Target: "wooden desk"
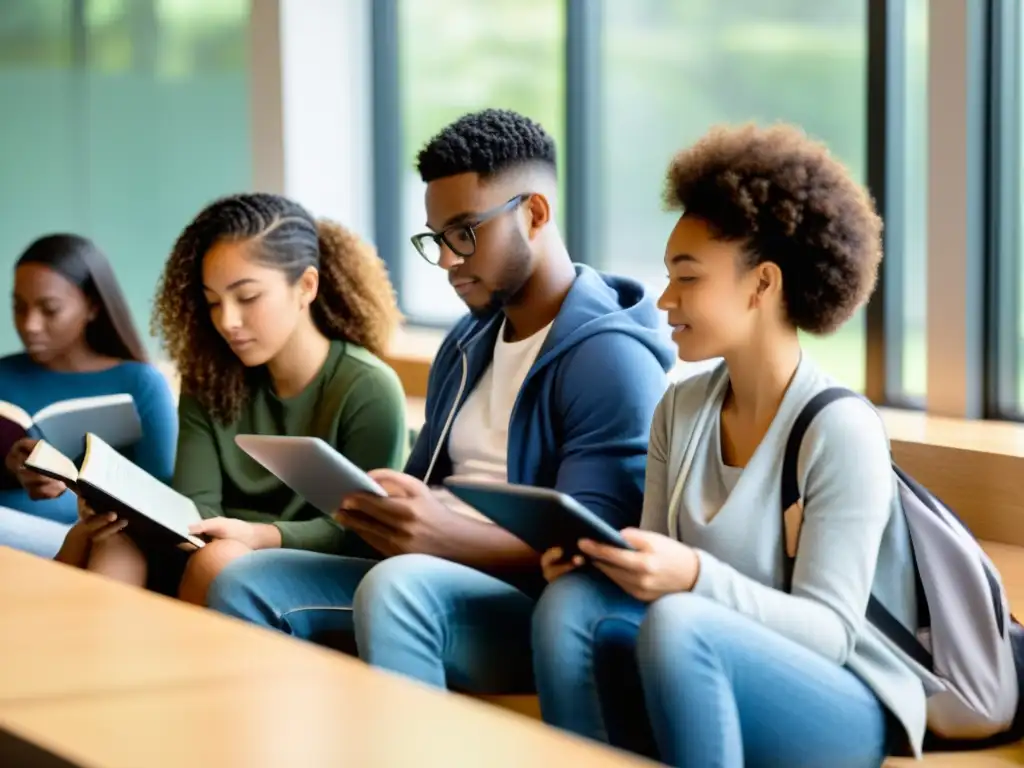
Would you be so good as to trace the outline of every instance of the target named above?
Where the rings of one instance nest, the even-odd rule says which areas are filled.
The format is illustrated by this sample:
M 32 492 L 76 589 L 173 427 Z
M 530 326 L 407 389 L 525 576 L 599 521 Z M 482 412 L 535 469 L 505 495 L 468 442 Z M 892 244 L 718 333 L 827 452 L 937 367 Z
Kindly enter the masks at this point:
M 645 761 L 581 740 L 469 698 L 436 691 L 371 669 L 354 659 L 22 553 L 0 547 L 0 610 L 4 628 L 0 636 L 0 727 L 88 768 L 173 768 L 211 765 L 224 766 L 504 766 L 585 764 L 596 768 L 649 765 Z

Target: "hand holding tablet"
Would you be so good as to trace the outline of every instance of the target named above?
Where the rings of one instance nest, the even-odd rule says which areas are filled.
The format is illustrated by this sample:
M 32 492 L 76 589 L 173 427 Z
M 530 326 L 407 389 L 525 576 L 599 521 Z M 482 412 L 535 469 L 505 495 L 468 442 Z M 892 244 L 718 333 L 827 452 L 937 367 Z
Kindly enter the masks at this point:
M 634 549 L 617 530 L 571 497 L 552 489 L 449 477 L 444 483 L 451 492 L 497 524 L 520 539 L 533 549 L 542 554 L 553 548 L 560 548 L 568 558 L 579 553 L 578 545 L 579 539 L 590 539 L 596 542 L 627 550 Z
M 238 435 L 235 439 L 236 444 L 256 461 L 322 513 L 332 517 L 345 497 L 357 493 L 367 493 L 383 497 L 389 494 L 365 472 L 320 438 L 258 435 Z

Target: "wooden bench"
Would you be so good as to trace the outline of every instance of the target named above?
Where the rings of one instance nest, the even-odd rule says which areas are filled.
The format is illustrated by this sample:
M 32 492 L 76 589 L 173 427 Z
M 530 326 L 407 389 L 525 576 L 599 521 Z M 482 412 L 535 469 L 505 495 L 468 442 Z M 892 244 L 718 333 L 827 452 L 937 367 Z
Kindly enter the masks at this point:
M 999 570 L 1012 605 L 1024 607 L 1024 428 L 1018 425 L 971 422 L 930 417 L 923 414 L 885 411 L 883 415 L 893 443 L 894 457 L 899 464 L 958 513 L 979 537 Z M 1000 749 L 962 753 L 928 753 L 923 764 L 930 766 L 985 768 L 1024 764 L 1024 742 Z M 481 699 L 527 717 L 540 718 L 536 696 L 488 696 Z M 887 760 L 886 766 L 905 766 L 922 764 L 904 757 Z
M 287 766 L 458 766 L 585 765 L 603 768 L 650 765 L 640 759 L 574 737 L 466 698 L 439 692 L 370 668 L 355 659 L 42 559 L 0 547 L 0 666 L 0 765 L 85 766 L 92 768 L 191 768 L 198 765 L 253 768 Z M 25 749 L 45 751 L 28 757 Z
M 958 513 L 984 543 L 1001 572 L 1013 605 L 1024 606 L 1024 457 L 1024 425 L 992 422 L 971 422 L 930 416 L 922 413 L 883 409 L 882 414 L 892 441 L 895 460 Z M 422 423 L 429 365 L 443 334 L 404 328 L 393 342 L 387 361 L 394 367 L 402 381 L 409 400 L 408 420 L 411 427 L 418 428 Z M 983 768 L 1024 764 L 1024 743 L 1008 747 L 983 753 L 927 754 L 924 765 Z M 487 696 L 480 699 L 517 714 L 539 720 L 539 707 L 535 696 Z M 905 759 L 892 759 L 885 764 L 893 766 L 919 764 Z
M 890 758 L 885 766 L 901 766 L 922 765 L 955 768 L 996 768 L 1001 766 L 1024 765 L 1024 742 L 1007 747 L 981 752 L 953 753 L 928 753 L 922 763 L 908 758 Z M 999 569 L 1005 583 L 1011 602 L 1015 605 L 1024 605 L 1024 548 L 992 542 L 985 542 L 986 550 Z M 530 718 L 540 719 L 539 702 L 535 696 L 516 695 L 512 696 L 482 696 L 478 698 L 489 703 Z

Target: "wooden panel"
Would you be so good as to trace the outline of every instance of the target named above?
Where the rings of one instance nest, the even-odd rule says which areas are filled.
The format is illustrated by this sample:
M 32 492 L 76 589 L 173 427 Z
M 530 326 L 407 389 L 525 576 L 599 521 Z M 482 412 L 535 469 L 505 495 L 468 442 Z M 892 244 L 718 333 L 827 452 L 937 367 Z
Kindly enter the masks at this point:
M 980 452 L 1001 454 L 1009 456 L 1024 457 L 1024 424 L 1013 422 L 986 420 L 968 420 L 934 416 L 922 412 L 891 409 L 880 409 L 890 440 L 904 442 L 921 443 L 939 447 L 960 448 Z
M 904 766 L 908 768 L 925 766 L 929 768 L 1006 768 L 1024 765 L 1024 745 L 1016 744 L 1002 748 L 980 752 L 938 753 L 928 753 L 921 762 L 911 758 L 889 758 L 884 765 L 893 768 Z
M 0 636 L 0 658 L 19 661 L 5 665 L 0 680 L 0 702 L 85 694 L 145 686 L 180 685 L 192 682 L 248 676 L 263 670 L 298 669 L 318 663 L 325 650 L 294 654 L 287 637 L 261 632 L 219 615 L 52 562 L 0 547 L 0 613 L 4 618 L 4 629 Z
M 518 695 L 490 695 L 476 696 L 479 700 L 537 720 L 541 719 L 539 700 L 536 695 Z
M 385 355 L 383 359 L 395 370 L 401 380 L 404 391 L 408 397 L 426 397 L 427 385 L 431 361 L 415 358 Z
M 1024 547 L 1024 460 L 1017 456 L 899 441 L 892 441 L 894 458 L 901 466 L 958 514 L 978 538 Z
M 1018 615 L 1024 615 L 1024 548 L 983 540 L 982 545 L 999 572 L 1005 587 L 1012 611 Z
M 398 330 L 389 345 L 388 351 L 384 358 L 397 372 L 408 397 L 425 397 L 430 366 L 444 337 L 444 332 L 430 329 L 421 329 L 405 326 Z
M 67 758 L 100 768 L 166 768 L 199 765 L 270 767 L 285 766 L 459 766 L 586 765 L 596 768 L 650 764 L 459 696 L 438 693 L 354 663 L 328 666 L 311 673 L 251 677 L 247 680 L 155 690 L 137 690 L 91 698 L 46 702 L 31 706 L 0 706 L 0 720 L 7 729 Z
M 7 660 L 0 681 L 0 726 L 71 760 L 100 768 L 223 766 L 462 765 L 585 764 L 595 766 L 640 765 L 644 763 L 467 698 L 438 691 L 371 669 L 353 658 L 10 549 L 0 548 L 0 609 L 5 629 L 0 635 L 0 657 Z

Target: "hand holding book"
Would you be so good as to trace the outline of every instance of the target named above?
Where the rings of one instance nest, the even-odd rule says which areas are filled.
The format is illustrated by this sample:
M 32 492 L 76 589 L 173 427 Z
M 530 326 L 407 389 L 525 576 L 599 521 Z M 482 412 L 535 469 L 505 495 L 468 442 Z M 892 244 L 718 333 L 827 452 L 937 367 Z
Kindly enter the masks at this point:
M 190 525 L 202 520 L 194 503 L 132 463 L 94 434 L 88 433 L 85 440 L 85 456 L 79 469 L 69 457 L 54 449 L 47 441 L 39 441 L 25 462 L 26 466 L 49 477 L 62 481 L 93 509 L 102 514 L 112 512 L 129 523 L 127 532 L 138 545 L 143 538 L 156 546 L 187 546 L 195 549 L 204 546 L 204 542 L 187 531 Z
M 213 517 L 189 525 L 189 533 L 196 536 L 205 536 L 211 539 L 229 539 L 239 542 L 252 550 L 275 548 L 281 547 L 282 542 L 280 530 L 274 525 L 262 523 L 251 523 L 240 519 L 224 517 Z
M 47 477 L 24 467 L 25 462 L 39 441 L 31 438 L 22 438 L 15 442 L 5 458 L 5 465 L 8 471 L 25 490 L 31 499 L 38 500 L 57 498 L 64 493 L 67 487 L 64 483 L 56 479 Z
M 69 531 L 54 560 L 76 567 L 83 568 L 87 566 L 91 546 L 101 542 L 122 531 L 127 525 L 127 521 L 119 519 L 115 513 L 95 514 L 83 500 L 79 498 L 79 520 Z

